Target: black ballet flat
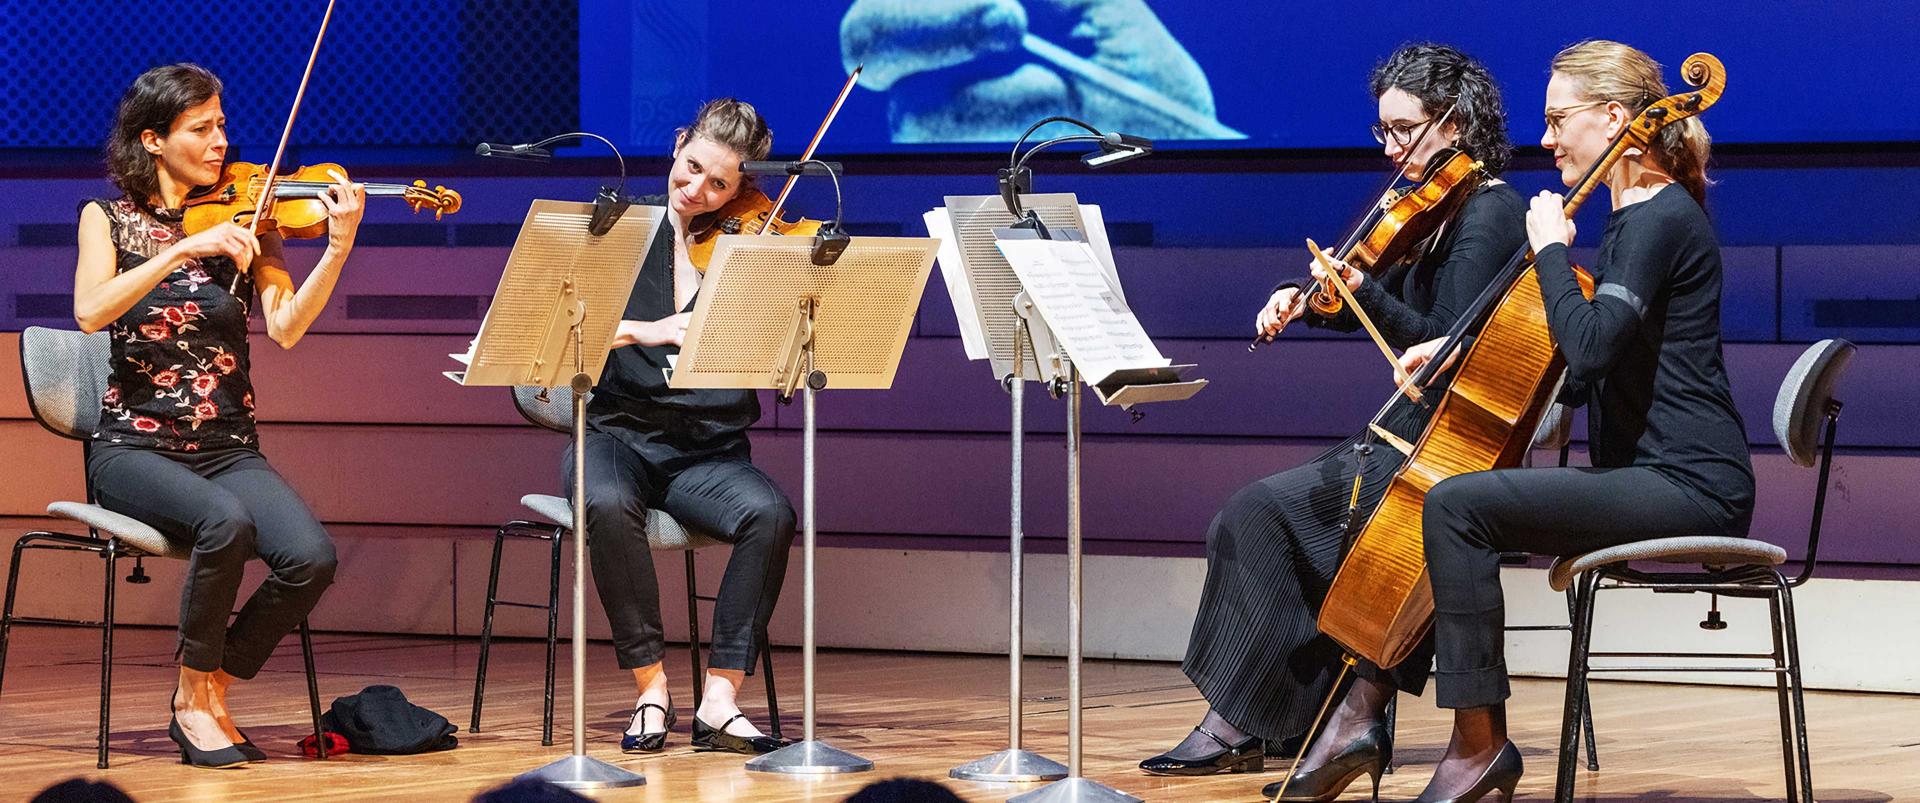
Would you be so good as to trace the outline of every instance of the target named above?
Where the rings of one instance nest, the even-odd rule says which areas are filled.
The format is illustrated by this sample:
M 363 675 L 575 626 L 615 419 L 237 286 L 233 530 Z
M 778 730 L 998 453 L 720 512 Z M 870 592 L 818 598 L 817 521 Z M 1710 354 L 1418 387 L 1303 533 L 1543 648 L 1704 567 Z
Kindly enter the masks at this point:
M 1384 725 L 1376 724 L 1360 737 L 1351 742 L 1321 767 L 1295 773 L 1289 782 L 1285 781 L 1268 784 L 1261 793 L 1271 799 L 1286 785 L 1286 796 L 1278 799 L 1298 803 L 1334 801 L 1360 776 L 1369 775 L 1373 787 L 1372 800 L 1377 802 L 1379 782 L 1387 763 L 1387 753 L 1384 745 L 1388 737 Z
M 1501 793 L 1500 800 L 1509 803 L 1513 800 L 1515 788 L 1524 771 L 1522 758 L 1516 746 L 1510 741 L 1505 744 L 1474 785 L 1464 793 L 1454 798 L 1430 798 L 1423 794 L 1414 803 L 1474 803 L 1496 791 Z
M 1258 772 L 1264 769 L 1264 742 L 1260 737 L 1252 736 L 1235 745 L 1202 727 L 1194 727 L 1195 731 L 1208 737 L 1221 746 L 1222 750 L 1204 757 L 1193 759 L 1183 759 L 1163 754 L 1141 761 L 1139 767 L 1150 774 L 1172 776 L 1201 776 L 1225 773 Z
M 242 766 L 248 762 L 247 756 L 235 746 L 231 746 L 210 750 L 203 750 L 192 744 L 179 724 L 176 716 L 172 716 L 170 703 L 169 736 L 181 750 L 181 763 L 197 767 L 218 769 Z
M 632 718 L 644 722 L 643 713 L 648 708 L 659 710 L 663 713 L 665 730 L 655 732 L 643 732 L 639 734 L 622 733 L 621 751 L 628 754 L 661 752 L 664 748 L 666 738 L 671 728 L 676 724 L 677 718 L 672 708 L 650 703 L 645 703 L 636 708 Z
M 267 761 L 268 757 L 266 753 L 254 744 L 246 733 L 236 727 L 235 729 L 242 737 L 241 741 L 234 744 L 234 748 L 240 751 L 246 758 L 249 763 L 258 763 Z
M 726 733 L 724 729 L 737 719 L 743 719 L 747 716 L 743 713 L 732 716 L 717 729 L 707 725 L 696 714 L 693 719 L 692 743 L 696 749 L 726 751 L 748 755 L 759 755 L 773 752 L 792 744 L 789 740 L 767 736 L 743 737 Z

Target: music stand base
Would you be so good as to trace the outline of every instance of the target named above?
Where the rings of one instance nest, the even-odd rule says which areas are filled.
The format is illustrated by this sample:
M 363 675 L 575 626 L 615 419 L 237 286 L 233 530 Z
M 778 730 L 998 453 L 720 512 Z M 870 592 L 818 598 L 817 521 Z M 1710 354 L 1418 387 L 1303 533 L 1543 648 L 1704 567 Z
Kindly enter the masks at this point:
M 645 777 L 589 756 L 570 754 L 538 769 L 517 776 L 516 780 L 530 779 L 543 781 L 572 790 L 613 788 L 639 786 L 647 783 Z
M 1021 783 L 1058 780 L 1067 777 L 1067 766 L 1033 752 L 1017 749 L 1008 749 L 984 757 L 951 770 L 948 777 L 960 780 L 983 782 Z
M 748 771 L 789 774 L 827 774 L 871 771 L 874 762 L 816 740 L 798 742 L 748 761 L 745 766 Z
M 1083 777 L 1073 777 L 1057 781 L 1043 788 L 1009 798 L 1007 803 L 1062 803 L 1070 801 L 1089 801 L 1119 803 L 1142 803 L 1142 799 L 1131 796 Z

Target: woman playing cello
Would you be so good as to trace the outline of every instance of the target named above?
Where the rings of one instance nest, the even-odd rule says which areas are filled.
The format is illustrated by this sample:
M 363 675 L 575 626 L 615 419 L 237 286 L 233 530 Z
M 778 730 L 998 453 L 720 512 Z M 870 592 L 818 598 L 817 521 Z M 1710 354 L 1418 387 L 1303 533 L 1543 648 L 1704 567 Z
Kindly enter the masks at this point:
M 1140 764 L 1148 773 L 1193 775 L 1262 768 L 1264 741 L 1274 744 L 1303 735 L 1332 682 L 1340 649 L 1317 632 L 1314 615 L 1340 562 L 1354 465 L 1348 441 L 1305 464 L 1256 482 L 1239 491 L 1213 521 L 1208 532 L 1208 572 L 1183 668 L 1211 706 L 1204 719 L 1181 744 Z M 1479 186 L 1417 258 L 1373 278 L 1335 262 L 1357 301 L 1392 346 L 1405 349 L 1445 332 L 1523 241 L 1523 199 L 1504 183 L 1489 180 Z M 1431 158 L 1444 148 L 1460 148 L 1496 177 L 1510 157 L 1505 117 L 1497 85 L 1482 65 L 1457 50 L 1441 45 L 1412 45 L 1395 52 L 1372 72 L 1370 87 L 1380 110 L 1374 133 L 1398 171 L 1417 181 Z M 1284 286 L 1274 293 L 1256 321 L 1260 333 L 1271 332 L 1304 315 L 1309 325 L 1358 328 L 1350 312 L 1326 319 L 1309 310 L 1300 287 Z M 1356 721 L 1372 722 L 1395 686 L 1417 691 L 1424 682 L 1423 661 L 1410 661 L 1405 676 L 1378 677 L 1355 701 Z M 1420 430 L 1424 412 L 1411 402 L 1399 401 L 1384 426 L 1405 437 Z M 1386 448 L 1369 453 L 1367 477 L 1390 477 L 1401 455 Z M 1371 482 L 1361 490 L 1363 504 L 1380 493 L 1384 482 Z
M 1509 798 L 1522 772 L 1520 754 L 1506 736 L 1504 700 L 1509 696 L 1498 558 L 1503 550 L 1567 556 L 1647 538 L 1647 534 L 1745 536 L 1754 506 L 1754 483 L 1744 429 L 1731 395 L 1721 353 L 1720 316 L 1722 269 L 1719 247 L 1704 207 L 1709 139 L 1698 119 L 1689 117 L 1661 129 L 1650 150 L 1629 150 L 1601 179 L 1611 191 L 1612 209 L 1593 270 L 1597 288 L 1590 301 L 1578 286 L 1566 249 L 1575 234 L 1558 195 L 1544 192 L 1533 201 L 1525 220 L 1550 329 L 1566 359 L 1570 385 L 1588 408 L 1592 468 L 1505 469 L 1457 475 L 1434 486 L 1427 494 L 1422 523 L 1434 605 L 1438 705 L 1456 710 L 1451 744 L 1420 801 L 1475 800 L 1497 790 Z M 1639 50 L 1614 42 L 1588 40 L 1556 55 L 1546 95 L 1544 147 L 1551 151 L 1564 184 L 1574 187 L 1638 113 L 1668 94 L 1657 63 Z

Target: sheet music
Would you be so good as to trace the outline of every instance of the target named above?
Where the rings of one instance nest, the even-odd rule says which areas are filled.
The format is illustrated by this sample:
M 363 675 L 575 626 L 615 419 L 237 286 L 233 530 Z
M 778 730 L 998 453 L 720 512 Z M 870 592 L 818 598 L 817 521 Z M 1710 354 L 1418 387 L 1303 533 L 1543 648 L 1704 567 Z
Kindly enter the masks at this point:
M 1097 384 L 1117 369 L 1167 366 L 1172 362 L 1158 351 L 1118 291 L 1116 282 L 1111 282 L 1091 243 L 1041 240 L 1001 240 L 996 243 L 1047 323 L 1089 384 Z
M 961 313 L 958 308 L 974 297 L 967 273 L 962 266 L 959 238 L 954 233 L 952 218 L 948 210 L 942 207 L 930 210 L 922 215 L 930 236 L 939 241 L 937 260 L 949 297 L 955 302 L 958 325 L 967 359 L 972 360 L 987 359 L 989 355 L 984 328 L 978 316 Z
M 997 266 L 999 253 L 989 247 L 992 229 L 1015 222 L 999 196 L 948 196 L 946 206 L 930 210 L 922 216 L 930 235 L 939 240 L 938 263 L 954 309 L 968 360 L 994 359 L 993 348 L 996 343 L 1010 350 L 1017 319 L 1011 310 L 1002 307 L 1020 290 L 1011 276 L 1000 282 L 993 277 L 1008 270 Z M 1049 225 L 1081 229 L 1091 243 L 1115 293 L 1124 301 L 1100 206 L 1077 203 L 1071 194 L 1023 194 L 1023 203 L 1036 210 Z M 973 258 L 972 269 L 987 277 L 980 288 L 973 285 L 968 260 Z M 998 359 L 1011 360 L 1004 352 Z M 986 309 L 976 308 L 976 304 L 988 305 Z

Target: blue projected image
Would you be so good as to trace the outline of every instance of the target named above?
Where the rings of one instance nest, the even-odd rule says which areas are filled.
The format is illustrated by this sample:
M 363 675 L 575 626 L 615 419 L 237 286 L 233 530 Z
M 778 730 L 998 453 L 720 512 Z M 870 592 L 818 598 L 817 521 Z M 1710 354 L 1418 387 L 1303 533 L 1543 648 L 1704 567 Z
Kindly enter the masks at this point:
M 885 94 L 892 143 L 1006 142 L 1017 138 L 1029 122 L 1055 113 L 1085 119 L 1102 128 L 1164 139 L 1222 140 L 1245 139 L 1245 135 L 1218 123 L 1208 79 L 1201 67 L 1142 0 L 939 0 L 857 0 L 841 21 L 839 33 L 843 67 L 866 64 L 860 85 Z M 1084 57 L 1060 44 L 1069 41 L 1091 52 Z
M 1032 121 L 1053 114 L 1075 115 L 1101 127 L 1150 136 L 1173 148 L 1372 148 L 1367 126 L 1377 113 L 1365 82 L 1373 64 L 1406 42 L 1433 41 L 1455 45 L 1486 63 L 1504 89 L 1516 144 L 1536 143 L 1548 62 L 1565 45 L 1587 38 L 1615 39 L 1636 46 L 1666 64 L 1669 86 L 1679 92 L 1678 64 L 1696 50 L 1719 55 L 1730 73 L 1726 96 L 1706 122 L 1718 143 L 1901 142 L 1920 140 L 1920 103 L 1906 55 L 1920 49 L 1920 5 L 1882 0 L 1820 5 L 1619 0 L 1610 4 L 1545 7 L 1515 0 L 1466 0 L 1445 4 L 1380 0 L 1369 4 L 1202 0 L 848 0 L 808 3 L 803 14 L 782 0 L 676 3 L 582 0 L 582 122 L 595 129 L 626 133 L 625 143 L 639 150 L 662 150 L 703 100 L 720 95 L 739 96 L 761 108 L 778 134 L 776 151 L 796 152 L 855 63 L 866 64 L 860 83 L 823 147 L 833 153 L 973 151 L 1006 146 Z

